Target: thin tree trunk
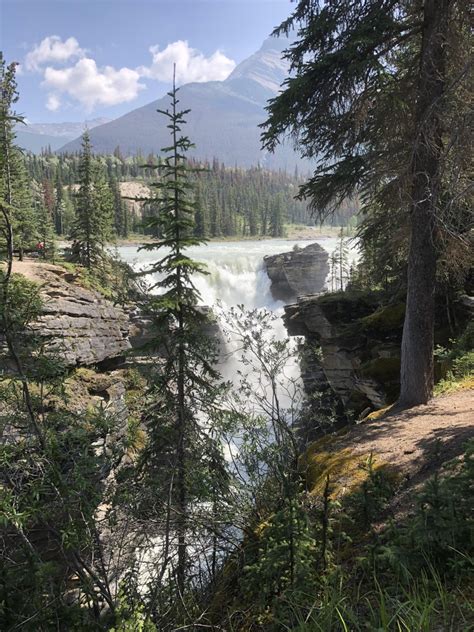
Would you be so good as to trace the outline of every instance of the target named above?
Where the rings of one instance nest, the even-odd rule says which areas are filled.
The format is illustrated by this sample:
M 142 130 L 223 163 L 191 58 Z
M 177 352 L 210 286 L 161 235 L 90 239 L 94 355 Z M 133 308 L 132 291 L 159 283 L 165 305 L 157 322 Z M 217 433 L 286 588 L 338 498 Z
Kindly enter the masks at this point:
M 177 511 L 178 515 L 176 528 L 178 537 L 177 585 L 182 598 L 184 592 L 186 576 L 187 546 L 186 536 L 187 524 L 186 463 L 186 448 L 185 444 L 187 427 L 186 420 L 185 367 L 186 361 L 185 340 L 185 325 L 183 311 L 185 301 L 182 288 L 181 266 L 176 267 L 176 285 L 179 304 L 177 317 L 179 342 L 178 343 L 177 408 L 177 451 L 176 455 L 177 465 Z M 178 177 L 179 155 L 177 143 L 176 108 L 177 102 L 175 90 L 175 66 L 173 76 L 173 98 L 172 109 L 174 126 L 173 131 L 174 161 L 174 207 L 176 218 L 179 219 L 180 207 L 178 189 Z M 180 256 L 180 249 L 181 237 L 179 223 L 177 221 L 175 234 L 176 248 L 176 254 Z
M 399 403 L 403 408 L 426 403 L 432 395 L 433 383 L 434 305 L 437 252 L 434 233 L 440 182 L 442 143 L 442 125 L 440 112 L 445 83 L 445 49 L 451 0 L 426 0 L 424 6 L 424 19 L 419 80 L 419 93 L 416 114 L 416 138 L 412 161 L 411 237 L 408 266 L 407 300 L 401 350 L 401 389 Z

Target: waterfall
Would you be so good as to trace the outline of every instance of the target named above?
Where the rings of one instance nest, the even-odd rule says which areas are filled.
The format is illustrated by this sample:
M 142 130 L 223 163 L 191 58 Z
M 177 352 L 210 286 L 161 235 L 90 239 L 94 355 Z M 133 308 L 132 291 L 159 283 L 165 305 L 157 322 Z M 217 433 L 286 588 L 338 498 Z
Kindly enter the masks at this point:
M 195 260 L 204 263 L 207 268 L 208 275 L 196 274 L 193 281 L 200 294 L 200 304 L 212 307 L 220 306 L 216 311 L 223 330 L 226 326 L 226 313 L 233 307 L 241 305 L 250 310 L 263 308 L 272 312 L 276 317 L 273 323 L 273 337 L 278 340 L 287 339 L 287 333 L 282 319 L 284 303 L 273 298 L 270 289 L 271 283 L 264 266 L 263 259 L 265 255 L 277 254 L 290 251 L 296 245 L 304 247 L 316 241 L 330 253 L 337 247 L 338 238 L 328 238 L 311 241 L 269 240 L 230 242 L 211 242 L 206 245 L 187 249 L 186 254 Z M 299 411 L 303 393 L 298 360 L 296 356 L 290 358 L 284 368 L 283 384 L 278 389 L 278 398 L 282 409 Z M 226 340 L 218 368 L 223 378 L 232 382 L 239 388 L 237 371 L 243 372 L 256 389 L 261 389 L 262 385 L 258 375 L 254 375 L 242 366 L 238 341 L 231 339 Z M 141 251 L 135 246 L 123 246 L 118 248 L 118 255 L 136 270 L 142 270 L 162 256 L 162 252 Z M 142 550 L 138 546 L 136 553 L 144 588 L 151 572 L 149 566 L 161 549 L 162 540 L 158 537 L 153 540 L 155 549 L 151 554 L 148 547 Z M 233 437 L 229 443 L 223 442 L 224 454 L 230 465 L 239 459 L 240 437 Z M 297 341 L 292 339 L 289 344 L 296 348 Z
M 272 298 L 270 290 L 270 282 L 263 266 L 264 255 L 271 255 L 290 251 L 297 245 L 302 248 L 317 241 L 330 255 L 337 246 L 338 238 L 331 237 L 308 241 L 300 241 L 280 239 L 231 242 L 210 242 L 203 246 L 188 248 L 186 252 L 191 258 L 206 264 L 209 275 L 196 275 L 194 281 L 201 295 L 201 304 L 212 307 L 218 301 L 227 307 L 243 304 L 247 309 L 264 308 L 274 311 L 283 308 L 283 303 Z M 157 252 L 141 251 L 135 246 L 123 246 L 118 248 L 118 255 L 137 270 L 145 268 L 158 258 Z
M 241 305 L 250 310 L 264 308 L 282 317 L 284 302 L 273 299 L 270 289 L 271 284 L 262 262 L 265 255 L 277 254 L 290 251 L 297 245 L 302 248 L 317 241 L 330 255 L 338 246 L 338 237 L 316 239 L 311 241 L 300 241 L 280 239 L 231 242 L 210 242 L 204 245 L 187 249 L 186 253 L 193 259 L 206 264 L 208 275 L 196 274 L 193 281 L 200 294 L 200 303 L 212 308 L 220 303 L 221 318 L 225 320 L 225 312 L 234 306 Z M 123 246 L 118 248 L 118 255 L 137 270 L 143 270 L 160 256 L 157 252 L 141 251 L 135 246 Z M 219 367 L 224 378 L 232 380 L 235 376 L 240 359 L 233 352 L 232 339 L 224 351 L 224 360 Z M 287 334 L 282 318 L 276 318 L 274 322 L 274 337 L 279 340 L 286 338 Z M 286 370 L 289 380 L 299 379 L 299 367 L 296 359 Z M 282 394 L 282 404 L 288 403 L 288 397 Z M 350 257 L 353 261 L 356 256 L 355 250 L 351 250 Z

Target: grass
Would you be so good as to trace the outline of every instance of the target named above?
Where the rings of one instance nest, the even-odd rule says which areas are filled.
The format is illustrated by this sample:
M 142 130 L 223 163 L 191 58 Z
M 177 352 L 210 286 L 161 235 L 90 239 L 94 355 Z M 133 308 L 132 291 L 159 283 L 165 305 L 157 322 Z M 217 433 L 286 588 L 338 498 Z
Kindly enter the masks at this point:
M 298 599 L 287 603 L 287 610 L 290 614 L 286 621 L 277 621 L 274 629 L 289 630 L 296 632 L 432 632 L 466 632 L 474 630 L 473 607 L 468 591 L 458 586 L 448 586 L 432 566 L 428 565 L 426 571 L 402 584 L 394 578 L 384 578 L 375 574 L 357 582 L 350 578 L 337 577 L 326 585 L 318 596 L 300 595 Z M 306 601 L 307 606 L 301 606 Z
M 471 374 L 460 377 L 456 377 L 449 373 L 448 376 L 437 383 L 434 388 L 434 395 L 437 396 L 464 390 L 474 389 L 474 374 Z

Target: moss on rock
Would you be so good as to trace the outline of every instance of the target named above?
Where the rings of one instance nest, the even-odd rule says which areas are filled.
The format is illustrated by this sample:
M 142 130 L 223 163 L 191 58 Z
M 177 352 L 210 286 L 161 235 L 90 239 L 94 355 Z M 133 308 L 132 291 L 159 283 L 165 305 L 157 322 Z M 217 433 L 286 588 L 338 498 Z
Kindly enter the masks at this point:
M 394 304 L 382 306 L 371 314 L 362 318 L 361 322 L 364 327 L 383 332 L 389 331 L 402 328 L 405 315 L 405 302 L 400 302 Z
M 364 317 L 373 312 L 380 303 L 380 297 L 374 292 L 350 290 L 324 294 L 317 298 L 317 303 L 322 310 L 324 314 L 333 325 L 338 324 L 351 324 L 356 320 Z
M 390 478 L 394 474 L 390 466 L 371 454 L 359 454 L 348 448 L 338 448 L 338 435 L 324 437 L 310 444 L 299 460 L 299 470 L 305 479 L 308 492 L 313 496 L 322 496 L 329 479 L 330 495 L 333 500 L 349 495 L 359 490 L 365 481 L 367 481 L 370 475 L 367 465 L 368 461 L 372 459 L 372 472 L 385 472 Z
M 386 385 L 391 382 L 397 382 L 398 384 L 400 373 L 400 358 L 396 357 L 378 357 L 362 365 L 360 371 L 363 376 L 371 378 L 382 384 Z

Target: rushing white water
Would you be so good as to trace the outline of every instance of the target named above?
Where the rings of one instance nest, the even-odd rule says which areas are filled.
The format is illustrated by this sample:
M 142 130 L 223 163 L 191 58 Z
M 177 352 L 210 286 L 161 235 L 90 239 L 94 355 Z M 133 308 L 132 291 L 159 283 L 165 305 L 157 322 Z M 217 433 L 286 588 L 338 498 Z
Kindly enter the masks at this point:
M 290 251 L 297 245 L 303 248 L 316 241 L 330 254 L 335 250 L 339 242 L 338 238 L 319 238 L 312 240 L 288 240 L 282 239 L 233 242 L 211 242 L 204 246 L 189 248 L 186 252 L 192 259 L 204 263 L 207 267 L 208 275 L 197 275 L 192 279 L 200 293 L 200 304 L 212 307 L 220 304 L 220 311 L 224 313 L 235 306 L 241 305 L 250 310 L 264 308 L 275 314 L 273 335 L 276 340 L 283 340 L 288 336 L 282 319 L 284 303 L 273 298 L 270 289 L 271 283 L 265 270 L 263 261 L 264 255 L 272 255 Z M 281 407 L 286 410 L 297 410 L 302 396 L 302 390 L 299 386 L 300 370 L 296 356 L 289 359 L 283 370 L 282 388 L 278 391 L 278 397 Z M 234 387 L 238 388 L 238 371 L 245 372 L 242 366 L 237 341 L 232 339 L 227 342 L 223 360 L 219 368 L 224 379 L 237 382 Z M 143 270 L 160 257 L 163 253 L 141 250 L 136 246 L 123 246 L 117 249 L 119 256 L 136 270 Z M 137 549 L 137 560 L 144 578 L 143 587 L 155 571 L 156 564 L 152 563 L 155 556 L 159 557 L 163 542 L 157 537 L 154 542 L 154 551 L 151 556 L 149 549 L 141 550 Z M 233 437 L 228 443 L 224 443 L 224 452 L 228 461 L 235 463 L 238 458 L 240 441 L 239 437 Z M 255 379 L 255 389 L 262 389 L 262 384 L 257 375 Z M 355 251 L 349 253 L 350 263 L 355 257 Z M 252 375 L 246 373 L 248 379 L 252 382 Z M 225 327 L 225 322 L 220 323 Z
M 337 237 L 320 237 L 313 240 L 289 240 L 283 239 L 230 242 L 210 242 L 203 246 L 188 248 L 186 252 L 192 259 L 205 263 L 209 275 L 198 274 L 192 279 L 200 294 L 200 304 L 212 307 L 220 304 L 220 311 L 226 313 L 232 306 L 242 305 L 248 310 L 264 308 L 279 316 L 283 314 L 284 302 L 273 299 L 270 288 L 271 284 L 263 263 L 264 256 L 277 254 L 290 251 L 297 245 L 303 248 L 312 243 L 318 243 L 330 254 L 336 249 L 339 242 Z M 136 246 L 123 246 L 118 249 L 119 256 L 137 270 L 142 270 L 158 259 L 161 253 L 143 250 Z M 225 350 L 223 362 L 219 368 L 224 378 L 233 380 L 239 368 L 239 358 L 235 350 L 238 346 L 230 339 Z M 299 378 L 299 367 L 295 358 L 284 368 L 290 384 Z M 274 320 L 274 338 L 281 341 L 288 336 L 281 317 Z M 283 406 L 290 404 L 291 395 L 287 393 L 281 396 Z M 350 261 L 355 260 L 355 251 L 351 250 L 349 254 Z
M 295 245 L 303 247 L 316 242 L 331 254 L 338 245 L 338 238 L 322 237 L 310 241 L 278 239 L 232 242 L 210 242 L 206 245 L 189 248 L 186 252 L 192 258 L 206 264 L 209 275 L 196 275 L 194 281 L 201 294 L 201 304 L 213 307 L 218 301 L 228 307 L 243 304 L 247 309 L 264 308 L 274 311 L 282 308 L 283 302 L 273 300 L 270 290 L 270 282 L 263 265 L 263 256 L 282 253 L 292 250 Z M 136 269 L 143 269 L 158 259 L 157 252 L 142 251 L 136 246 L 123 246 L 118 248 L 119 256 Z

